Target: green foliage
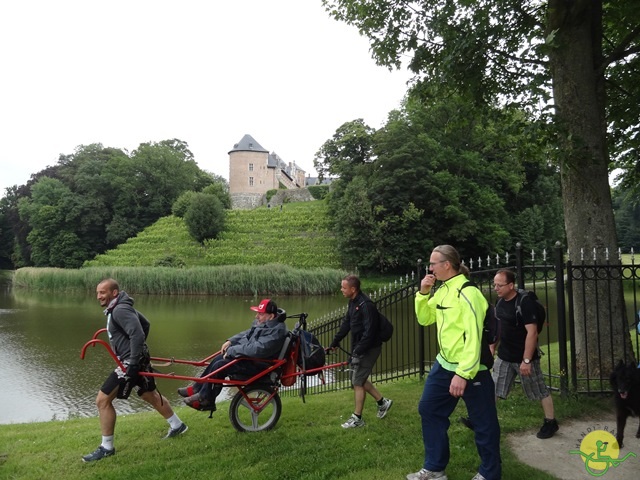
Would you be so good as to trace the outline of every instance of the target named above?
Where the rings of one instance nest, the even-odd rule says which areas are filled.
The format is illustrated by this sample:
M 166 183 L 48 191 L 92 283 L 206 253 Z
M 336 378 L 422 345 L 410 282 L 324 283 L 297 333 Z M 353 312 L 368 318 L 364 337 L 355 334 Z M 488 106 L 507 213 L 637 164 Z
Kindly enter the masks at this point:
M 204 266 L 185 268 L 177 268 L 167 266 L 147 267 L 121 267 L 109 266 L 75 269 L 41 268 L 26 267 L 16 270 L 13 277 L 13 287 L 35 291 L 58 292 L 70 292 L 77 291 L 93 293 L 97 284 L 104 278 L 112 277 L 127 285 L 127 292 L 132 293 L 167 295 L 315 295 L 334 293 L 344 275 L 344 271 L 330 268 L 298 268 L 280 264 L 263 264 L 260 269 L 252 265 L 234 265 L 214 267 Z M 161 261 L 182 262 L 175 257 L 165 256 Z
M 229 190 L 228 183 L 223 179 L 216 181 L 202 190 L 202 193 L 216 196 L 220 201 L 224 209 L 231 209 L 231 198 L 229 194 Z
M 635 189 L 627 187 L 624 185 L 620 185 L 613 189 L 613 205 L 615 214 L 616 228 L 618 234 L 619 244 L 621 248 L 628 250 L 632 248 L 637 249 L 640 244 L 640 204 L 635 197 Z
M 193 191 L 186 191 L 178 197 L 172 206 L 172 214 L 177 217 L 184 218 L 184 216 L 191 203 L 192 200 L 197 193 Z
M 321 180 L 329 176 L 338 176 L 344 180 L 349 182 L 355 168 L 371 161 L 372 147 L 374 129 L 366 125 L 362 118 L 345 123 L 338 128 L 332 138 L 324 143 L 314 157 L 314 166 Z
M 208 240 L 202 245 L 191 237 L 183 220 L 174 216 L 165 217 L 115 249 L 86 262 L 84 266 L 152 266 L 168 256 L 174 256 L 182 260 L 188 267 L 200 265 L 260 265 L 275 263 L 302 268 L 314 268 L 325 267 L 337 269 L 342 267 L 337 251 L 335 236 L 331 230 L 325 201 L 290 203 L 284 210 L 262 207 L 252 210 L 225 210 L 225 229 L 216 240 Z
M 199 191 L 211 184 L 222 183 L 215 191 L 223 199 L 225 181 L 199 169 L 185 142 L 174 139 L 153 143 L 143 143 L 130 155 L 120 150 L 96 144 L 78 147 L 73 155 L 60 155 L 58 164 L 34 174 L 28 185 L 12 189 L 0 205 L 0 211 L 7 221 L 15 242 L 11 249 L 11 259 L 6 258 L 6 252 L 0 252 L 4 256 L 0 263 L 9 261 L 15 265 L 63 266 L 74 267 L 81 265 L 83 261 L 118 245 L 161 217 L 169 214 L 173 203 L 184 191 Z
M 465 257 L 507 251 L 515 239 L 525 238 L 530 248 L 564 238 L 557 171 L 546 165 L 546 150 L 532 140 L 535 129 L 520 112 L 506 109 L 481 108 L 456 95 L 421 100 L 418 95 L 409 97 L 402 109 L 391 113 L 385 126 L 371 137 L 372 156 L 375 160 L 349 169 L 348 181 L 341 177 L 333 182 L 329 199 L 330 213 L 344 264 L 379 271 L 406 270 L 438 244 L 454 244 Z M 536 204 L 535 222 L 530 221 Z
M 201 243 L 208 239 L 215 238 L 224 230 L 225 218 L 225 213 L 223 205 L 217 196 L 203 193 L 197 193 L 192 197 L 191 202 L 185 213 L 184 219 L 188 230 L 192 237 Z
M 326 198 L 329 193 L 330 185 L 311 185 L 307 187 L 312 197 L 317 200 L 322 200 Z
M 266 198 L 267 202 L 270 202 L 274 195 L 276 195 L 278 191 L 277 189 L 271 189 L 266 192 Z

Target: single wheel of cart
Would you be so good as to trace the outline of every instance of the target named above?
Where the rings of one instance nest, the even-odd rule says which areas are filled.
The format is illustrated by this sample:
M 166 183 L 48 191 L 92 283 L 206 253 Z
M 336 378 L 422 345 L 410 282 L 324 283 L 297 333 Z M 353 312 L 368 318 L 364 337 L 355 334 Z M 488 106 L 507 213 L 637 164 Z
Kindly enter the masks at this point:
M 282 410 L 282 404 L 276 388 L 268 385 L 253 385 L 238 388 L 239 389 L 231 401 L 229 409 L 229 418 L 234 428 L 241 432 L 249 432 L 264 431 L 272 429 L 277 423 L 280 417 Z

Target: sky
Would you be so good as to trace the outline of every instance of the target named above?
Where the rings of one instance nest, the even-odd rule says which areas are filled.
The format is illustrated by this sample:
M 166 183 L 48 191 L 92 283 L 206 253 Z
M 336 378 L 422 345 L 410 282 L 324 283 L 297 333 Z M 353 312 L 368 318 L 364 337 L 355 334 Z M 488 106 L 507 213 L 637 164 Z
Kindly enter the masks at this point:
M 374 129 L 383 126 L 390 111 L 400 106 L 410 74 L 405 70 L 392 72 L 374 63 L 369 50 L 369 40 L 358 33 L 357 28 L 330 18 L 318 0 L 111 0 L 19 0 L 0 3 L 0 196 L 7 187 L 26 184 L 30 175 L 57 163 L 60 154 L 73 154 L 78 146 L 98 143 L 132 152 L 140 143 L 177 138 L 188 144 L 200 168 L 228 179 L 228 152 L 247 133 L 266 149 L 277 154 L 286 162 L 294 162 L 314 177 L 313 156 L 343 123 L 361 118 Z

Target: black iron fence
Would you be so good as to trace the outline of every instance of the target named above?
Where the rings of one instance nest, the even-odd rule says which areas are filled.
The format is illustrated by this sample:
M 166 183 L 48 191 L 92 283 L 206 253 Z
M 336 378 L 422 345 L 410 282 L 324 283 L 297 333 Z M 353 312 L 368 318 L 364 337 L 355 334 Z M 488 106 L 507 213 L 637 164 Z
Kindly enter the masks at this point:
M 579 393 L 597 393 L 609 391 L 608 373 L 616 360 L 637 361 L 640 342 L 640 337 L 632 324 L 638 315 L 640 298 L 640 265 L 636 265 L 634 252 L 624 255 L 619 251 L 594 250 L 581 253 L 579 262 L 570 262 L 560 243 L 549 252 L 527 252 L 518 244 L 514 253 L 466 260 L 473 280 L 492 304 L 498 299 L 491 285 L 495 273 L 502 268 L 511 268 L 516 274 L 518 288 L 533 290 L 547 309 L 547 321 L 538 341 L 542 357 L 541 364 L 549 387 L 564 394 L 571 391 Z M 368 292 L 379 308 L 394 323 L 394 336 L 383 345 L 383 351 L 372 376 L 373 382 L 383 382 L 409 376 L 425 376 L 438 354 L 435 327 L 420 327 L 415 318 L 414 298 L 425 270 L 420 260 L 415 270 L 386 288 L 376 292 Z M 580 303 L 586 300 L 575 292 L 596 292 L 596 296 L 611 299 L 606 290 L 614 290 L 616 285 L 622 287 L 626 312 L 621 318 L 612 318 L 607 308 L 576 308 L 574 295 Z M 327 369 L 324 384 L 316 376 L 309 379 L 306 393 L 318 393 L 350 387 L 348 368 Z M 309 328 L 320 340 L 323 345 L 329 345 L 346 312 L 346 308 L 328 314 L 310 323 Z M 606 339 L 613 347 L 589 356 L 587 338 L 577 337 L 576 332 L 585 337 L 596 335 Z M 328 362 L 347 360 L 346 353 L 328 356 Z M 351 351 L 348 337 L 341 343 L 345 351 Z M 617 344 L 630 345 L 630 349 L 613 348 Z M 622 340 L 616 337 L 621 335 L 628 337 Z

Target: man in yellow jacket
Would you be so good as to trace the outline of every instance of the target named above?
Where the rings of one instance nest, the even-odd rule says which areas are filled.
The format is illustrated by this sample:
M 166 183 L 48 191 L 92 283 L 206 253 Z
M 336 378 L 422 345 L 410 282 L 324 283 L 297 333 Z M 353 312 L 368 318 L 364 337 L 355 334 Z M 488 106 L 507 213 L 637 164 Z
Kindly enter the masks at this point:
M 480 362 L 481 341 L 484 319 L 488 304 L 480 290 L 474 287 L 461 288 L 468 280 L 460 269 L 465 269 L 455 248 L 448 245 L 435 247 L 430 257 L 429 272 L 422 280 L 420 290 L 416 293 L 415 308 L 418 322 L 425 326 L 436 323 L 439 352 L 426 380 L 423 393 L 419 403 L 425 452 L 423 468 L 418 472 L 407 475 L 407 480 L 448 479 L 444 471 L 450 457 L 448 430 L 450 423 L 449 418 L 461 397 L 465 401 L 471 422 L 474 424 L 475 440 L 481 462 L 478 472 L 471 480 L 499 480 L 501 476 L 500 431 L 496 408 L 494 383 L 488 368 Z M 441 282 L 438 288 L 434 288 L 436 281 Z

